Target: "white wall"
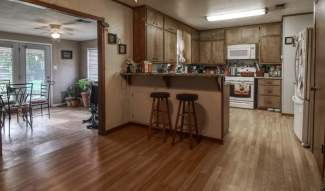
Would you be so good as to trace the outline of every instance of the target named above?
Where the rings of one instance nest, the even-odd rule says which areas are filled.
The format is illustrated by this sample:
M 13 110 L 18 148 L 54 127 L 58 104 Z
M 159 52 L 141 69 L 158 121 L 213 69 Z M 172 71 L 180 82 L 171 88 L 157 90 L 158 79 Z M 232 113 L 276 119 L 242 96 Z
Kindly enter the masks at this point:
M 295 67 L 295 54 L 296 48 L 291 45 L 285 45 L 285 37 L 290 37 L 296 35 L 303 30 L 308 27 L 313 27 L 313 14 L 309 14 L 305 15 L 293 16 L 284 17 L 283 22 L 283 66 L 282 71 L 283 75 L 282 90 L 282 113 L 289 114 L 293 114 L 293 103 L 291 98 L 294 94 L 295 70 L 294 65 Z

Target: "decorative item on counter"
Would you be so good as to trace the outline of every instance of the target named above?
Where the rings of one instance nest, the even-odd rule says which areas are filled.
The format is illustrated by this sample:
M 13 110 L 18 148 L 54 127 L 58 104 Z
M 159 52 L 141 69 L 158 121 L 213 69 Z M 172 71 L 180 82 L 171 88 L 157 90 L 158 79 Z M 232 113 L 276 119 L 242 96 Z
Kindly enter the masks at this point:
M 256 77 L 263 77 L 264 75 L 264 71 L 258 70 L 256 72 Z
M 152 63 L 148 61 L 144 61 L 144 73 L 151 73 L 152 71 Z
M 267 78 L 269 77 L 269 73 L 264 73 L 264 77 Z
M 225 76 L 229 76 L 230 75 L 230 71 L 229 68 L 225 68 L 224 70 L 224 74 Z

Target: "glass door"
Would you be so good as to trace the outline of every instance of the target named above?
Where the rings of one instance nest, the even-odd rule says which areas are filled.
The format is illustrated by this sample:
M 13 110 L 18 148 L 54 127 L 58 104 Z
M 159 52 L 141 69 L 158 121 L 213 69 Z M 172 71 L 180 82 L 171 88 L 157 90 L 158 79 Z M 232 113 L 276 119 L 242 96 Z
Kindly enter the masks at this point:
M 38 94 L 40 93 L 41 89 L 41 84 L 47 82 L 51 80 L 50 75 L 50 57 L 50 53 L 49 46 L 45 45 L 25 44 L 24 44 L 21 49 L 21 65 L 22 67 L 21 72 L 23 75 L 23 81 L 27 83 L 33 83 L 33 93 Z
M 19 80 L 18 67 L 18 59 L 16 55 L 18 54 L 18 44 L 16 43 L 8 42 L 4 41 L 0 41 L 0 81 L 10 81 L 10 84 Z

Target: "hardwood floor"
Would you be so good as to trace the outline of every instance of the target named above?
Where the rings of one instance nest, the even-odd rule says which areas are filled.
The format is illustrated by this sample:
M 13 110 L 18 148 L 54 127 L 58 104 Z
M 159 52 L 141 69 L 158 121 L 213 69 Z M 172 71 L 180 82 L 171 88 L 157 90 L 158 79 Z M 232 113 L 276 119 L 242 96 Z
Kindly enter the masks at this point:
M 6 122 L 5 127 L 2 132 L 3 155 L 2 164 L 2 169 L 7 169 L 26 160 L 33 159 L 38 156 L 44 155 L 72 144 L 84 138 L 97 135 L 97 131 L 87 130 L 85 125 L 81 124 L 81 121 L 88 118 L 89 116 L 88 110 L 81 108 L 70 108 L 60 107 L 56 108 L 52 108 L 50 120 L 47 115 L 33 117 L 33 130 L 26 128 L 25 124 L 21 118 L 18 124 L 14 114 L 9 131 L 8 119 Z
M 236 109 L 231 109 L 230 131 L 223 146 L 205 139 L 191 151 L 188 147 L 188 142 L 184 141 L 172 147 L 170 137 L 167 143 L 163 143 L 160 133 L 148 141 L 146 135 L 146 128 L 131 126 L 124 128 L 104 137 L 89 135 L 68 146 L 40 156 L 31 157 L 23 163 L 2 171 L 0 175 L 0 190 L 108 190 L 112 191 L 139 190 L 151 190 L 155 191 L 164 190 L 177 190 L 210 191 L 214 190 L 229 191 L 318 191 L 321 183 L 320 176 L 311 153 L 299 145 L 292 132 L 292 118 L 282 116 L 277 113 L 271 113 L 264 111 L 255 111 Z M 43 149 L 36 152 L 44 152 Z

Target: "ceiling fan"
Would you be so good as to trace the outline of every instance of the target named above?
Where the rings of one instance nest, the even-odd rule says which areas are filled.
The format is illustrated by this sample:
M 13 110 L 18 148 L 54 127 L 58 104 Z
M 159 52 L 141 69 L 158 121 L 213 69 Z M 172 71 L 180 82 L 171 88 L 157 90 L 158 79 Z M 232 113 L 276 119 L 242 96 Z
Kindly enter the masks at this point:
M 71 33 L 75 30 L 73 28 L 63 27 L 59 24 L 50 24 L 43 26 L 34 28 L 34 29 L 39 30 L 45 31 L 44 32 L 45 34 L 49 34 L 53 39 L 59 39 L 61 38 L 63 34 L 73 35 L 73 33 Z
M 83 24 L 87 24 L 92 23 L 92 21 L 79 18 L 74 20 L 73 21 L 60 24 L 56 24 L 52 23 L 53 24 L 47 24 L 50 22 L 42 19 L 35 20 L 35 22 L 41 24 L 41 26 L 40 27 L 36 27 L 33 29 L 44 31 L 43 33 L 48 34 L 51 38 L 55 39 L 59 39 L 64 35 L 74 35 L 74 33 L 73 33 L 76 29 L 68 27 L 66 27 L 66 25 Z

